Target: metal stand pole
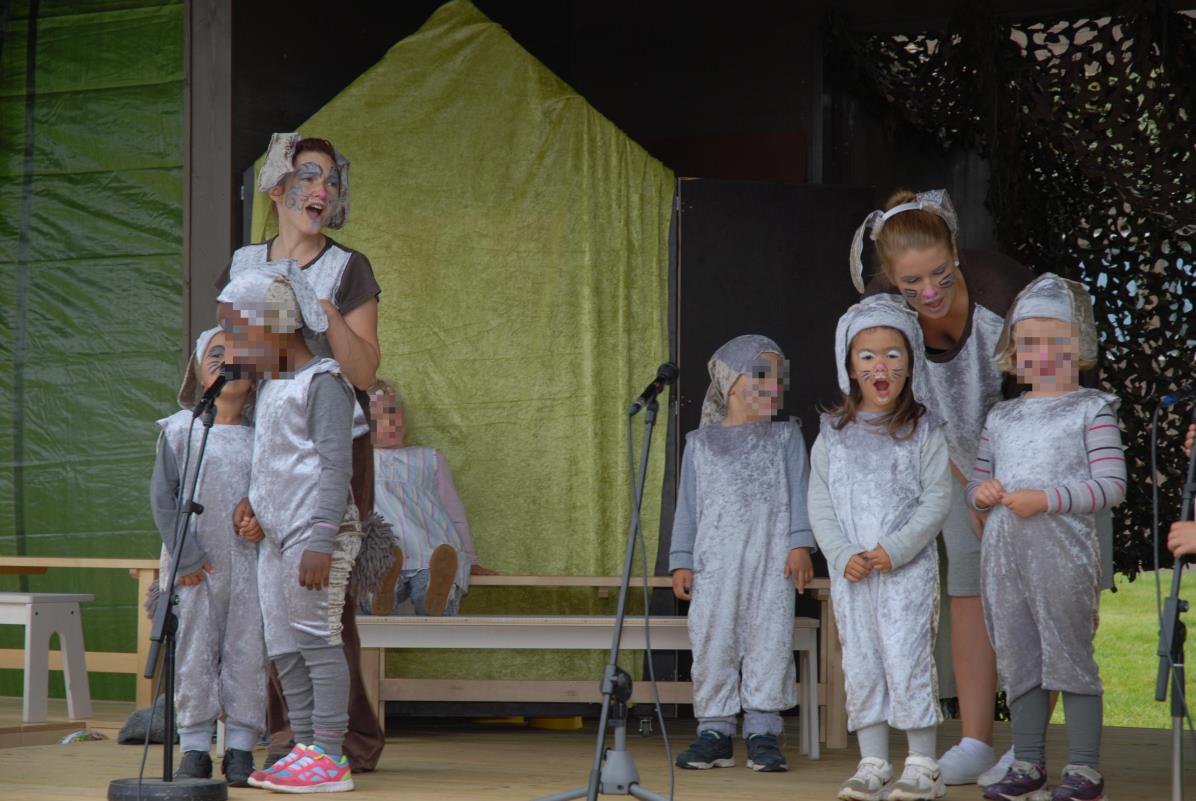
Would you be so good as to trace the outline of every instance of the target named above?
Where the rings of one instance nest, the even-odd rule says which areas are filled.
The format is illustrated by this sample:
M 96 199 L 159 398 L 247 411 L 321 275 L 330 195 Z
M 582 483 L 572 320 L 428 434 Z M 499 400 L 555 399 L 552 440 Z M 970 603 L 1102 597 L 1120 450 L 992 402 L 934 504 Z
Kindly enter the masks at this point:
M 541 798 L 536 801 L 570 801 L 584 797 L 589 801 L 597 801 L 598 794 L 631 796 L 646 801 L 670 801 L 665 797 L 640 787 L 638 771 L 630 754 L 626 749 L 626 704 L 632 693 L 632 678 L 617 665 L 634 557 L 634 550 L 640 523 L 640 518 L 652 432 L 659 406 L 654 397 L 647 405 L 639 469 L 635 489 L 635 501 L 627 538 L 624 567 L 618 600 L 615 626 L 609 658 L 600 686 L 603 697 L 593 763 L 586 786 Z M 613 729 L 614 747 L 607 749 L 606 738 L 608 722 Z

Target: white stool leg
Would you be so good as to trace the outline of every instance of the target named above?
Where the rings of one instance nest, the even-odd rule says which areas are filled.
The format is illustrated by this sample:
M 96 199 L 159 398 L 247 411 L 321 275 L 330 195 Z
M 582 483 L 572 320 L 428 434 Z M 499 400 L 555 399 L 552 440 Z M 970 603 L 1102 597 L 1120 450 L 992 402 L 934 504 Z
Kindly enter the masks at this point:
M 45 722 L 47 718 L 49 641 L 52 631 L 45 616 L 44 607 L 34 603 L 26 604 L 23 704 L 23 721 L 27 723 Z
M 226 733 L 224 721 L 218 719 L 216 723 L 216 758 L 220 758 L 223 757 L 225 750 L 225 733 Z
M 69 718 L 73 720 L 83 720 L 91 717 L 91 708 L 88 676 L 85 664 L 85 650 L 80 609 L 77 603 L 55 605 L 55 630 L 59 633 L 64 669 L 64 680 L 67 698 Z

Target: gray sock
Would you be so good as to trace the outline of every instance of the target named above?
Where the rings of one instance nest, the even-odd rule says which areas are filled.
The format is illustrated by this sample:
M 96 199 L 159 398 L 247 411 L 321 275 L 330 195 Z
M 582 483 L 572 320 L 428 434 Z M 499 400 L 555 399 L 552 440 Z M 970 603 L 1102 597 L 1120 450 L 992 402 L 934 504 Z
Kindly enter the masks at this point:
M 699 735 L 704 731 L 710 730 L 729 737 L 733 737 L 735 733 L 736 723 L 736 719 L 734 716 L 699 718 L 697 726 L 697 731 Z
M 1045 747 L 1046 731 L 1050 717 L 1050 706 L 1049 691 L 1037 686 L 1010 703 L 1015 759 L 1038 765 L 1045 765 Z
M 1099 755 L 1103 721 L 1103 698 L 1099 695 L 1086 695 L 1064 692 L 1063 697 L 1069 746 L 1069 763 L 1097 768 L 1099 763 Z
M 208 753 L 211 749 L 214 721 L 178 728 L 180 752 L 197 751 Z
M 933 759 L 937 758 L 937 725 L 923 728 L 906 730 L 909 754 L 929 757 Z
M 289 653 L 278 656 L 273 659 L 283 691 L 295 743 L 309 745 L 313 743 L 312 713 L 313 701 L 312 682 L 307 665 L 301 653 Z
M 857 730 L 856 732 L 861 758 L 866 758 L 870 757 L 889 762 L 889 727 L 887 723 L 881 722 Z
M 302 649 L 302 655 L 310 675 L 310 682 L 313 694 L 312 720 L 313 742 L 334 760 L 339 759 L 343 752 L 342 744 L 348 725 L 349 672 L 342 645 Z
M 745 740 L 752 735 L 761 734 L 767 734 L 778 736 L 783 732 L 783 722 L 779 713 L 774 711 L 745 710 L 743 721 L 743 736 Z

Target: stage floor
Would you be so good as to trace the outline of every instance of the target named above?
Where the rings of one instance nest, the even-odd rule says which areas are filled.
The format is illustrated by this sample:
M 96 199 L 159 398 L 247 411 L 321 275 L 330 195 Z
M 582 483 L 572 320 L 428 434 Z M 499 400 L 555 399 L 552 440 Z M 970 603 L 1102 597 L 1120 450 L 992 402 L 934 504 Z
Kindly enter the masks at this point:
M 593 753 L 593 727 L 566 732 L 421 721 L 390 737 L 378 771 L 356 777 L 358 789 L 351 797 L 360 801 L 386 800 L 419 801 L 528 800 L 585 783 Z M 74 801 L 78 799 L 104 799 L 109 779 L 136 775 L 142 748 L 116 745 L 113 739 L 95 742 L 0 749 L 0 801 Z M 707 771 L 677 771 L 676 798 L 686 801 L 732 801 L 736 799 L 784 799 L 790 801 L 834 799 L 840 782 L 855 768 L 855 750 L 824 751 L 822 759 L 814 763 L 797 754 L 797 732 L 788 733 L 786 751 L 792 770 L 783 774 L 757 774 L 744 767 L 742 748 L 737 751 L 738 768 Z M 1157 801 L 1169 797 L 1169 732 L 1141 729 L 1109 729 L 1104 738 L 1105 766 L 1110 798 L 1120 801 Z M 668 796 L 668 772 L 660 738 L 632 736 L 629 743 L 646 788 Z M 1051 729 L 1049 747 L 1051 764 L 1057 772 L 1065 753 L 1063 728 Z M 980 792 L 974 786 L 950 788 L 946 799 L 980 799 Z M 229 799 L 263 798 L 263 790 L 230 789 Z M 958 736 L 958 721 L 942 726 L 940 744 Z M 150 776 L 160 770 L 161 750 L 155 746 L 150 753 Z M 1196 770 L 1188 769 L 1187 796 L 1196 798 Z M 1000 724 L 997 746 L 1003 749 L 1009 742 L 1008 724 Z M 692 728 L 675 725 L 674 737 L 679 741 L 689 738 Z M 904 754 L 904 743 L 894 737 L 893 754 Z M 1196 765 L 1189 740 L 1188 765 Z

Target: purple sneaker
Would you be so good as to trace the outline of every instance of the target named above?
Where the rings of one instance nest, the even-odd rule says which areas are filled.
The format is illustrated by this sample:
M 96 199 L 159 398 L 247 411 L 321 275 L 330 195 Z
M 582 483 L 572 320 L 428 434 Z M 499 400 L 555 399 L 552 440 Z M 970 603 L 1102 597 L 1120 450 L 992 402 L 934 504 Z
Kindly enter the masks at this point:
M 1024 761 L 1015 760 L 1003 778 L 985 789 L 983 797 L 992 801 L 1047 801 L 1051 797 L 1045 792 L 1046 780 L 1045 767 Z
M 1103 776 L 1096 770 L 1088 766 L 1069 764 L 1063 768 L 1060 784 L 1055 787 L 1051 796 L 1051 801 L 1101 801 L 1105 798 Z

